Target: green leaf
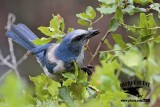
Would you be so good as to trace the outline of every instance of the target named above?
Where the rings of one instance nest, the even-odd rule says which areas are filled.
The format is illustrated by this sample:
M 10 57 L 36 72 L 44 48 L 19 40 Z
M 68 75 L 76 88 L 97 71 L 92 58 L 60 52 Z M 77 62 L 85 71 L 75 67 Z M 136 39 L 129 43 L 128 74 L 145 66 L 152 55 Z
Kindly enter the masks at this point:
M 117 30 L 119 25 L 118 20 L 116 18 L 112 18 L 109 24 L 108 32 L 113 32 Z
M 113 49 L 112 45 L 109 43 L 108 39 L 105 39 L 104 42 L 108 47 L 109 49 Z
M 144 59 L 148 59 L 148 58 L 150 54 L 150 49 L 148 44 L 146 43 L 144 44 L 143 44 L 142 48 L 141 46 L 142 54 Z
M 102 14 L 107 14 L 105 15 L 111 14 L 117 11 L 116 10 L 117 7 L 118 6 L 114 5 L 110 7 L 101 6 L 103 7 L 97 8 L 96 7 L 97 11 L 98 11 Z
M 85 71 L 78 70 L 77 82 L 81 84 L 86 84 L 87 81 L 88 83 L 87 78 L 88 77 L 87 73 L 83 72 Z
M 71 94 L 72 95 L 74 99 L 81 100 L 85 99 L 86 97 L 86 87 L 82 86 L 81 84 L 73 83 L 70 88 Z
M 38 27 L 38 29 L 39 30 L 44 34 L 47 36 L 52 36 L 53 34 L 52 30 L 51 32 L 50 29 L 47 27 L 42 26 Z
M 61 86 L 59 82 L 54 81 L 50 78 L 43 74 L 40 75 L 36 77 L 30 77 L 30 80 L 33 81 L 36 89 L 36 95 L 42 100 L 46 100 L 51 97 L 49 96 L 51 95 L 55 97 L 57 94 L 58 96 L 58 88 Z
M 160 19 L 160 4 L 158 3 L 154 3 L 150 5 L 150 8 L 158 12 L 158 16 Z
M 154 3 L 150 5 L 150 8 L 157 11 L 159 14 L 160 12 L 160 8 L 159 10 L 160 4 L 158 3 Z
M 108 59 L 107 58 L 107 53 L 105 52 L 100 52 L 99 59 L 101 61 Z
M 72 79 L 72 80 L 76 79 L 76 77 L 73 73 L 69 72 L 65 72 L 67 73 L 62 73 L 62 76 L 67 79 Z
M 117 34 L 112 34 L 112 36 L 115 42 L 123 48 L 127 47 L 126 46 L 126 43 L 123 41 L 122 36 L 123 35 Z
M 160 36 L 156 36 L 158 37 L 154 38 L 154 41 L 158 43 L 160 43 Z
M 67 33 L 69 33 L 75 30 L 73 29 L 75 28 L 68 28 Z
M 89 22 L 86 21 L 81 19 L 78 19 L 78 23 L 81 25 L 89 27 L 90 26 Z
M 121 7 L 117 7 L 115 15 L 115 18 L 119 20 L 118 21 L 124 20 L 122 19 L 123 17 L 122 8 Z
M 107 4 L 112 4 L 116 3 L 116 0 L 97 0 L 100 2 Z
M 86 21 L 91 21 L 89 20 L 90 16 L 88 14 L 84 13 L 79 13 L 81 14 L 76 14 L 76 18 L 77 17 Z
M 56 16 L 53 15 L 53 17 L 50 21 L 49 27 L 40 26 L 38 29 L 39 30 L 44 34 L 47 36 L 49 36 L 53 38 L 55 38 L 59 41 L 61 41 L 63 36 L 64 36 L 65 32 L 64 34 L 65 26 L 64 20 L 59 14 Z M 51 39 L 42 38 L 41 41 L 48 43 L 48 41 Z M 37 40 L 39 43 L 40 41 L 39 39 L 39 42 L 37 38 Z
M 70 95 L 69 89 L 67 87 L 63 86 L 59 88 L 59 97 L 68 105 L 66 106 L 72 107 L 76 107 L 73 100 Z
M 115 76 L 115 72 L 116 68 L 117 70 L 119 69 L 119 65 L 116 60 L 110 63 L 107 63 L 103 61 L 101 62 L 101 66 L 96 66 L 95 71 L 99 71 L 98 72 L 94 72 L 90 80 L 90 85 L 96 86 L 97 89 L 98 87 L 98 89 L 103 91 L 102 93 L 106 90 L 108 93 L 111 90 L 114 94 L 114 92 L 119 90 L 120 88 L 119 81 L 117 81 L 118 79 L 116 75 Z M 105 105 L 104 107 L 106 107 Z
M 79 71 L 78 67 L 76 62 L 74 60 L 73 64 L 74 63 L 75 72 L 75 76 L 78 77 Z
M 52 35 L 52 38 L 57 38 L 55 39 L 61 38 L 61 40 L 63 36 L 64 37 L 66 35 L 59 33 L 55 33 L 57 34 Z
M 158 13 L 158 18 L 160 18 L 160 13 Z
M 64 32 L 65 28 L 65 26 L 64 19 L 62 19 L 60 26 L 62 32 Z
M 53 17 L 55 18 L 51 19 L 50 24 L 49 26 L 55 30 L 56 32 L 60 27 L 60 26 L 57 18 Z
M 90 6 L 88 6 L 86 10 L 86 14 L 91 17 L 88 17 L 92 20 L 96 17 L 96 13 L 94 9 Z
M 112 62 L 118 58 L 118 56 L 114 55 L 113 55 L 106 60 L 107 63 L 111 63 Z
M 148 11 L 144 8 L 135 7 L 134 5 L 128 5 L 124 10 L 123 8 L 123 13 L 128 13 L 129 15 L 133 15 L 134 13 L 141 12 L 146 12 Z
M 58 95 L 58 90 L 60 89 L 57 89 L 61 86 L 60 83 L 59 83 L 55 81 L 50 79 L 48 82 L 50 82 L 48 85 L 48 91 L 51 95 L 55 97 L 55 95 Z
M 133 68 L 137 66 L 141 65 L 142 61 L 142 55 L 138 48 L 136 47 L 133 46 L 135 45 L 132 45 L 128 47 L 133 47 L 129 49 L 126 53 L 119 56 L 119 59 L 126 65 L 131 68 Z
M 148 27 L 147 16 L 146 17 L 145 13 L 141 13 L 140 16 L 139 26 L 142 28 L 147 28 Z M 140 33 L 142 37 L 143 36 L 149 35 L 149 30 L 145 29 L 140 29 Z
M 140 4 L 145 5 L 149 3 L 153 3 L 153 0 L 134 0 L 135 3 L 139 3 Z
M 143 42 L 150 39 L 152 36 L 153 35 L 146 35 L 148 36 L 144 36 L 141 38 L 141 42 Z
M 52 40 L 51 36 L 50 38 L 46 38 L 42 37 L 41 39 L 37 38 L 36 39 L 32 41 L 35 45 L 40 45 L 38 46 L 43 45 L 48 43 Z
M 146 28 L 151 28 L 156 27 L 156 23 L 153 17 L 153 14 L 150 14 L 146 15 L 145 13 L 141 13 L 140 16 L 140 20 L 139 25 L 141 29 L 140 30 L 140 35 L 143 36 L 152 35 L 156 33 L 156 30 L 152 29 L 148 29 Z
M 157 25 L 154 19 L 153 14 L 148 14 L 147 18 L 148 20 L 148 27 L 151 28 L 158 26 Z M 150 30 L 151 35 L 152 34 L 155 34 L 156 33 L 156 29 L 154 30 Z
M 67 87 L 70 86 L 72 85 L 70 84 L 76 83 L 76 80 L 71 79 L 67 79 L 67 80 L 63 82 L 63 85 Z

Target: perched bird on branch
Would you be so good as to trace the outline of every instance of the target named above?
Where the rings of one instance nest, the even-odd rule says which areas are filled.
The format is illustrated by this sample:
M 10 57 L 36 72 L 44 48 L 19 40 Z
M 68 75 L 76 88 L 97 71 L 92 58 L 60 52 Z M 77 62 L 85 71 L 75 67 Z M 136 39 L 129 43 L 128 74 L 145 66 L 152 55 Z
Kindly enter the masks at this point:
M 19 44 L 28 50 L 28 54 L 33 54 L 36 56 L 37 60 L 40 64 L 42 67 L 46 75 L 47 75 L 54 78 L 52 79 L 58 80 L 58 76 L 61 72 L 65 72 L 69 71 L 74 70 L 74 60 L 77 64 L 77 66 L 90 75 L 92 74 L 91 70 L 92 66 L 83 67 L 84 54 L 84 50 L 83 48 L 86 41 L 87 40 L 92 37 L 100 33 L 100 31 L 98 30 L 85 30 L 79 29 L 75 30 L 70 33 L 67 34 L 63 39 L 61 43 L 51 43 L 40 46 L 38 46 L 32 43 L 32 41 L 36 39 L 37 37 L 27 26 L 23 24 L 20 24 L 14 25 L 14 23 L 6 33 L 7 36 L 11 38 L 12 38 L 12 40 Z

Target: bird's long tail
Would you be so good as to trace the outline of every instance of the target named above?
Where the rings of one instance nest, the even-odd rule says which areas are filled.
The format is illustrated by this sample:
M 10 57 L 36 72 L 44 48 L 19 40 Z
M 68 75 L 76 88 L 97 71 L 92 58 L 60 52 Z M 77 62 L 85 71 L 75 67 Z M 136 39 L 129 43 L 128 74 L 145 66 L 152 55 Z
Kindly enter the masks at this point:
M 28 50 L 32 50 L 32 49 L 37 47 L 36 45 L 31 42 L 37 38 L 37 37 L 27 26 L 23 24 L 19 24 L 15 25 L 14 24 L 10 26 L 12 27 L 6 32 L 6 36 L 10 37 L 11 39 L 12 37 L 12 40 L 19 44 Z M 43 59 L 43 52 L 36 54 L 37 59 L 40 61 Z
M 10 29 L 8 29 L 10 30 L 6 32 L 6 35 L 11 38 L 12 38 L 12 40 L 19 44 L 28 50 L 30 50 L 36 47 L 37 46 L 33 44 L 32 41 L 33 39 L 34 41 L 37 37 L 28 27 L 23 24 L 20 24 L 16 25 L 12 25 Z

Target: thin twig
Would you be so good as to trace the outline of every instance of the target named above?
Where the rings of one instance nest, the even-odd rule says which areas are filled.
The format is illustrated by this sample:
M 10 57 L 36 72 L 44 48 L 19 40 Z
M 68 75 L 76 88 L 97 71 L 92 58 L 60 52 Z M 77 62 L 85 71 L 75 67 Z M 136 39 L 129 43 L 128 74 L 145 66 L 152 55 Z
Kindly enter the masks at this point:
M 92 62 L 98 53 L 101 46 L 104 41 L 108 36 L 108 35 L 111 33 L 107 31 L 103 38 L 101 40 L 96 49 L 96 50 L 91 58 L 89 62 L 89 64 L 90 66 Z
M 102 17 L 103 19 L 103 14 L 101 14 L 101 15 L 98 19 L 93 22 L 92 23 L 92 24 L 97 23 Z
M 0 77 L 0 81 L 2 81 L 12 70 L 13 72 L 13 65 L 9 62 L 7 61 L 10 59 L 10 55 L 8 55 L 5 59 L 3 56 L 1 52 L 1 49 L 0 51 L 0 60 L 3 62 L 0 62 L 4 65 L 7 65 L 10 69 Z M 28 56 L 25 54 L 24 54 L 17 63 L 17 66 L 19 66 L 23 61 L 27 59 Z
M 0 61 L 1 59 L 0 65 L 2 65 L 2 64 L 7 66 L 11 69 L 9 70 L 4 74 L 1 76 L 0 81 L 6 76 L 13 70 L 14 70 L 18 78 L 20 78 L 20 75 L 18 69 L 18 65 L 20 65 L 23 61 L 27 59 L 28 56 L 25 54 L 21 57 L 19 61 L 17 61 L 15 56 L 14 51 L 13 43 L 11 38 L 8 38 L 9 47 L 10 55 L 8 55 L 5 59 L 3 56 L 1 50 L 0 51 Z M 11 25 L 15 22 L 16 18 L 14 14 L 10 13 L 8 16 L 8 21 L 6 26 L 5 27 L 6 30 L 9 31 L 11 27 Z M 11 62 L 7 61 L 11 58 Z
M 5 27 L 5 28 L 7 31 L 10 30 L 12 24 L 15 22 L 16 18 L 14 14 L 10 13 L 9 12 L 7 24 Z
M 29 57 L 25 54 L 24 54 L 17 63 L 17 66 L 22 63 L 22 62 L 28 58 Z
M 126 28 L 126 27 L 131 28 L 140 29 L 144 29 L 153 30 L 160 29 L 160 27 L 158 26 L 152 28 L 148 28 L 140 27 L 133 25 L 135 26 L 128 25 L 124 23 L 120 23 Z
M 88 40 L 86 44 L 85 45 L 85 46 L 87 50 L 87 52 L 88 50 L 92 58 L 93 55 L 91 50 L 88 45 L 90 41 Z
M 89 52 L 92 58 L 93 55 L 91 50 L 89 46 L 86 46 L 86 47 Z
M 9 59 L 11 58 L 9 54 L 7 57 L 2 60 L 7 60 L 5 61 L 11 60 Z M 0 62 L 0 65 L 6 65 L 4 63 Z M 1 60 L 1 59 L 0 58 L 0 60 Z
M 116 50 L 112 49 L 114 50 L 102 51 L 101 52 L 111 53 L 109 52 L 121 51 L 125 51 L 125 50 L 133 47 L 134 46 L 136 46 L 134 45 L 129 47 L 123 48 L 125 49 Z
M 5 59 L 2 54 L 1 49 L 0 51 L 0 58 L 1 62 L 11 68 L 13 67 L 11 63 L 9 62 L 7 62 L 9 61 Z
M 11 38 L 8 38 L 9 48 L 12 61 L 13 66 L 13 70 L 14 70 L 18 78 L 20 78 L 20 75 L 17 67 L 17 63 L 16 58 L 14 52 L 14 48 L 13 50 L 14 46 L 13 48 L 13 43 Z

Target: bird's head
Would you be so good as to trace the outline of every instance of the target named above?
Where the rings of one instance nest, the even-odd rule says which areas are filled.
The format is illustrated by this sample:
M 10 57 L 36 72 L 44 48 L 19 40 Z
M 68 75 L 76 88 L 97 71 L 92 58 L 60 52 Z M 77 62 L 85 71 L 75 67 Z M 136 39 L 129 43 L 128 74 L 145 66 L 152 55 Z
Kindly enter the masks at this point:
M 70 49 L 73 51 L 80 50 L 81 50 L 81 49 L 85 43 L 86 41 L 87 40 L 92 37 L 93 37 L 101 32 L 99 31 L 101 30 L 95 29 L 97 30 L 90 30 L 86 31 L 88 30 L 76 29 L 78 30 L 75 30 L 67 34 L 63 39 L 61 44 L 65 45 Z

